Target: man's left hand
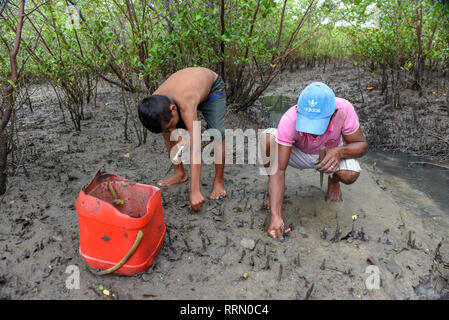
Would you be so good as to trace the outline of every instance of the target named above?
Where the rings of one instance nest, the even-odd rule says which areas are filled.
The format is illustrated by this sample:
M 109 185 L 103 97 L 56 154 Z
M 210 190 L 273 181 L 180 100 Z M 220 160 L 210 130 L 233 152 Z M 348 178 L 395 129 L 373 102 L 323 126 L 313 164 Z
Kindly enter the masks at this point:
M 316 169 L 321 172 L 330 174 L 334 172 L 338 168 L 341 156 L 340 157 L 339 148 L 337 147 L 335 148 L 331 148 L 326 150 L 326 154 L 322 161 L 318 163 Z

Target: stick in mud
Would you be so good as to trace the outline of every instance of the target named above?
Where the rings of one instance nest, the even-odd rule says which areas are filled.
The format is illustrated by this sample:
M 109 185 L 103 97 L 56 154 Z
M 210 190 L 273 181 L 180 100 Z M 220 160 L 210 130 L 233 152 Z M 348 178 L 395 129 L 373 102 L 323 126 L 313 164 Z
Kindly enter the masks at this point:
M 297 267 L 301 267 L 300 256 L 300 254 L 298 253 L 296 258 L 294 259 L 294 263 Z
M 254 259 L 254 258 L 251 254 L 250 259 L 250 266 L 254 267 L 255 264 Z
M 264 267 L 261 269 L 266 270 L 270 269 L 270 255 L 267 255 L 266 263 Z
M 310 288 L 309 288 L 307 292 L 304 300 L 308 300 L 310 297 L 314 288 L 314 284 L 313 282 Z
M 283 268 L 283 266 L 284 265 L 280 264 L 279 272 L 277 281 L 280 282 L 282 278 Z
M 242 252 L 240 259 L 239 258 L 238 263 L 241 263 L 242 262 L 244 257 L 245 257 L 246 253 L 245 249 L 244 251 L 243 249 Z
M 229 239 L 227 235 L 225 238 L 225 243 L 224 247 L 227 247 L 229 244 Z
M 254 214 L 253 210 L 251 210 L 250 225 L 250 229 L 253 229 L 254 223 Z
M 171 248 L 172 242 L 170 234 L 170 228 L 166 227 L 166 232 L 168 239 L 168 243 Z
M 333 242 L 338 242 L 340 241 L 341 231 L 338 220 L 337 218 L 337 224 L 334 236 L 330 241 Z
M 186 247 L 187 251 L 191 251 L 191 249 L 186 239 L 184 238 L 183 237 L 183 241 Z
M 321 231 L 321 236 L 320 234 L 321 239 L 326 240 L 327 238 L 328 233 L 325 226 L 323 226 L 323 229 Z
M 415 242 L 414 238 L 412 241 L 412 231 L 409 231 L 408 238 L 408 240 L 407 245 L 413 248 L 415 248 Z
M 442 245 L 442 242 L 439 242 L 435 250 L 434 257 L 434 261 L 439 262 L 437 263 L 442 263 L 443 261 L 440 253 L 440 249 Z
M 201 238 L 202 244 L 202 248 L 204 253 L 207 249 L 206 240 L 204 236 L 202 236 Z
M 327 260 L 323 259 L 323 261 L 320 267 L 321 270 L 325 270 L 325 261 Z

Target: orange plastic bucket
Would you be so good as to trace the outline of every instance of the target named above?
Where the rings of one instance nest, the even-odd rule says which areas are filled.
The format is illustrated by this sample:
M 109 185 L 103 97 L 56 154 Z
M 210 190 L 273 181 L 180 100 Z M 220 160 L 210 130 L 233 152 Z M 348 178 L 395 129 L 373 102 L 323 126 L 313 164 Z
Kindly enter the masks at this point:
M 138 238 L 139 231 L 143 232 L 143 236 L 132 254 L 120 268 L 113 272 L 117 274 L 132 275 L 144 271 L 151 266 L 159 251 L 164 239 L 166 228 L 164 221 L 160 189 L 155 186 L 133 183 L 126 179 L 99 171 L 90 184 L 84 187 L 79 194 L 76 207 L 78 214 L 80 253 L 86 264 L 92 268 L 104 270 L 114 267 L 128 254 Z M 123 205 L 117 205 L 113 203 L 114 197 L 108 184 L 112 186 L 115 191 L 117 198 L 123 200 Z

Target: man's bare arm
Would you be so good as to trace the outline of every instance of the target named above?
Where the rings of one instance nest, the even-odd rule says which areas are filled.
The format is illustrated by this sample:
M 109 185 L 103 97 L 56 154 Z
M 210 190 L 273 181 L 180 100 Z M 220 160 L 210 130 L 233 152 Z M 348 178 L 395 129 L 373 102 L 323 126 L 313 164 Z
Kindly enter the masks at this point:
M 274 174 L 269 176 L 269 183 L 268 187 L 269 191 L 270 213 L 270 224 L 268 228 L 268 234 L 274 238 L 283 236 L 282 231 L 283 224 L 282 213 L 282 206 L 285 188 L 285 172 L 288 165 L 289 157 L 290 157 L 291 147 L 276 144 L 275 147 L 278 147 L 278 168 Z
M 320 171 L 327 173 L 333 173 L 338 166 L 340 159 L 344 158 L 348 158 L 352 159 L 359 158 L 366 154 L 368 146 L 367 142 L 362 132 L 361 127 L 357 131 L 352 134 L 348 135 L 343 135 L 343 138 L 347 145 L 337 147 L 335 148 L 327 149 L 325 158 L 318 164 L 317 169 Z
M 199 126 L 195 126 L 194 123 L 199 120 L 197 118 L 196 110 L 192 110 L 188 107 L 187 111 L 181 112 L 181 115 L 185 124 L 190 135 L 190 165 L 191 169 L 190 192 L 190 205 L 192 209 L 196 211 L 199 210 L 204 202 L 204 198 L 200 191 L 201 167 L 201 129 Z

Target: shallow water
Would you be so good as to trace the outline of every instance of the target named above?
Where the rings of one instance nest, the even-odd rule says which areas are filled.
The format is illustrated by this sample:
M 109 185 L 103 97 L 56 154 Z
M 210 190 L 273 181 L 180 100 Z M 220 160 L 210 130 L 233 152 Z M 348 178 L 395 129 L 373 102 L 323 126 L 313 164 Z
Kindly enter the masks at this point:
M 269 111 L 266 114 L 266 122 L 267 126 L 272 127 L 277 127 L 279 121 L 284 113 L 292 106 L 296 104 L 296 99 L 292 97 L 286 96 L 264 96 L 261 101 L 264 106 L 269 107 Z
M 427 164 L 433 162 L 425 157 L 410 155 L 405 153 L 376 150 L 370 150 L 367 155 L 359 159 L 363 162 L 372 166 L 374 170 L 380 173 L 385 183 L 392 191 L 399 203 L 418 214 L 429 217 L 441 216 L 445 218 L 449 217 L 449 170 L 439 167 Z M 267 96 L 262 99 L 262 104 L 266 107 L 265 118 L 266 125 L 272 127 L 277 127 L 280 119 L 284 113 L 292 106 L 296 104 L 296 98 L 288 96 Z M 425 164 L 414 164 L 416 162 Z
M 367 155 L 361 158 L 362 162 L 372 165 L 375 170 L 379 170 L 383 173 L 382 177 L 387 185 L 391 187 L 404 205 L 421 213 L 427 214 L 431 216 L 440 215 L 449 216 L 449 170 L 444 168 L 425 164 L 434 162 L 424 157 L 404 153 L 378 150 L 370 150 Z M 415 163 L 424 163 L 424 165 L 419 164 L 413 165 Z

